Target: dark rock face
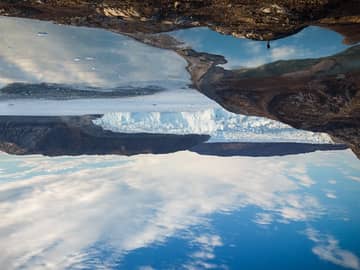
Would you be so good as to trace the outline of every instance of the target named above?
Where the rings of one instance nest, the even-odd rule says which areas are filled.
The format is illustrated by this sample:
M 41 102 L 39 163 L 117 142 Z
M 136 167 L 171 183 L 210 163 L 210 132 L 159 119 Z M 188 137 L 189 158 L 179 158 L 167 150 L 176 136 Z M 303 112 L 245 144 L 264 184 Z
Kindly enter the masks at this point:
M 336 28 L 336 31 L 344 34 L 347 42 L 360 41 L 352 35 L 358 32 L 357 27 L 360 22 L 360 6 L 357 0 L 319 0 L 315 1 L 309 0 L 297 1 L 279 0 L 247 1 L 221 0 L 149 0 L 145 1 L 133 0 L 42 0 L 5 0 L 0 2 L 0 15 L 14 16 L 50 20 L 58 23 L 85 26 L 99 27 L 124 33 L 158 33 L 178 29 L 199 26 L 207 26 L 220 33 L 260 40 L 270 40 L 280 38 L 294 33 L 309 25 L 319 25 Z M 352 30 L 344 29 L 343 25 L 353 25 Z
M 95 125 L 90 121 L 100 116 L 58 117 L 32 117 L 0 116 L 0 150 L 12 154 L 24 155 L 31 154 L 41 154 L 49 156 L 70 155 L 99 155 L 108 154 L 131 155 L 149 153 L 159 154 L 164 153 L 170 153 L 191 148 L 192 147 L 208 140 L 210 136 L 204 135 L 177 135 L 155 134 L 135 134 L 115 133 L 106 131 Z
M 360 150 L 360 46 L 355 46 L 342 53 L 330 57 L 315 59 L 280 61 L 252 69 L 226 70 L 216 66 L 216 62 L 208 61 L 213 64 L 194 84 L 200 91 L 220 104 L 228 110 L 237 113 L 266 117 L 286 123 L 296 128 L 320 132 L 325 132 L 329 134 L 336 140 L 348 144 L 359 157 Z
M 295 143 L 233 143 L 203 143 L 196 146 L 189 150 L 203 155 L 226 156 L 251 156 L 256 157 L 293 155 L 296 154 L 306 153 L 318 151 L 343 150 L 347 148 L 345 145 L 335 144 L 317 144 Z

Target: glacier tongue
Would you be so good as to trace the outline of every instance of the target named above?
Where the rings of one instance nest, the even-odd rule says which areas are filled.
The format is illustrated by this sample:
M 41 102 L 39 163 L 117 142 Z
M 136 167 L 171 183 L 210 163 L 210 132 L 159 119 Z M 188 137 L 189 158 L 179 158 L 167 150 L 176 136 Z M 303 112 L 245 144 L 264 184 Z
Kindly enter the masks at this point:
M 106 130 L 110 130 L 114 132 L 131 133 L 149 133 L 172 134 L 207 134 L 211 136 L 210 142 L 232 142 L 236 141 L 249 142 L 284 142 L 319 143 L 332 143 L 331 139 L 327 134 L 310 132 L 296 129 L 280 122 L 264 118 L 248 116 L 231 113 L 221 108 L 210 108 L 205 110 L 182 112 L 124 112 L 108 113 L 92 122 Z

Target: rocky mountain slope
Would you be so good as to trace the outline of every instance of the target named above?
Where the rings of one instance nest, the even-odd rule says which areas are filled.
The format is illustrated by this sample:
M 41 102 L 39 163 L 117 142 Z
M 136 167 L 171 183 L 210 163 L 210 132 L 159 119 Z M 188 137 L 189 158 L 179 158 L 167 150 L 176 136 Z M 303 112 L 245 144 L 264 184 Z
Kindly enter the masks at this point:
M 213 65 L 200 77 L 195 82 L 197 89 L 220 104 L 228 110 L 237 113 L 266 117 L 286 123 L 296 128 L 327 133 L 333 137 L 335 141 L 340 141 L 349 145 L 359 157 L 360 150 L 360 46 L 355 46 L 341 53 L 330 57 L 315 59 L 280 61 L 251 69 L 227 70 L 217 66 L 211 59 L 207 61 Z
M 182 135 L 160 134 L 145 134 L 137 133 L 133 134 L 115 133 L 101 129 L 93 124 L 92 120 L 100 116 L 58 117 L 32 117 L 0 116 L 0 150 L 8 153 L 21 155 L 34 154 L 41 154 L 50 156 L 69 155 L 98 155 L 109 154 L 130 155 L 150 153 L 158 154 L 163 153 L 171 153 L 176 151 L 185 150 L 208 140 L 210 136 L 204 135 Z
M 13 16 L 50 20 L 58 23 L 85 26 L 99 27 L 125 33 L 158 33 L 178 29 L 199 26 L 207 26 L 218 32 L 231 35 L 259 40 L 270 40 L 280 38 L 294 33 L 309 25 L 322 25 L 344 34 L 346 43 L 358 41 L 360 37 L 356 27 L 360 22 L 360 6 L 357 0 L 306 0 L 298 1 L 276 0 L 249 1 L 237 0 L 151 0 L 146 1 L 132 0 L 40 0 L 2 0 L 0 4 L 0 15 Z

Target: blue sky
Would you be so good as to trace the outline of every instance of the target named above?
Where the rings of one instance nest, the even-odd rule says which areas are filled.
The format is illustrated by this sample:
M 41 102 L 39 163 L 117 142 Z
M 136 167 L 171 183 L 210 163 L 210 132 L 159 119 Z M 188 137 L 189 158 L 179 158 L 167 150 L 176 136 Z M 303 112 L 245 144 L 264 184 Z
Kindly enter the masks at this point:
M 262 64 L 279 60 L 309 58 L 317 58 L 332 55 L 342 51 L 348 47 L 342 43 L 343 37 L 337 33 L 327 29 L 318 27 L 309 27 L 296 34 L 288 37 L 271 42 L 271 50 L 267 49 L 266 42 L 235 38 L 236 37 L 222 35 L 207 28 L 197 28 L 182 30 L 171 32 L 173 36 L 189 45 L 197 51 L 223 55 L 228 61 L 227 68 L 245 67 L 254 67 Z
M 221 269 L 237 269 L 242 265 L 247 269 L 253 265 L 257 269 L 264 269 L 268 261 L 277 269 L 288 269 L 291 265 L 312 269 L 360 269 L 360 236 L 357 229 L 360 225 L 359 205 L 360 179 L 359 162 L 350 150 L 265 158 L 204 156 L 185 151 L 166 155 L 140 155 L 132 157 L 114 156 L 90 156 L 53 158 L 38 156 L 15 156 L 0 154 L 0 213 L 2 220 L 0 227 L 0 264 L 9 270 L 19 268 L 30 269 L 43 265 L 58 269 L 72 268 L 76 266 L 91 269 L 105 265 L 110 269 L 204 269 L 206 265 Z M 258 255 L 265 260 L 252 260 Z

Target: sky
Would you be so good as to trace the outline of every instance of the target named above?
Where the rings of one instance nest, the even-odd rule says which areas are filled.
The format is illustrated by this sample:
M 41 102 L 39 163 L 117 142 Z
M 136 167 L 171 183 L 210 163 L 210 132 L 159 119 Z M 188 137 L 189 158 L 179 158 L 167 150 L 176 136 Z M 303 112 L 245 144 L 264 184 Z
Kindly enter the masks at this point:
M 243 267 L 253 265 L 262 270 L 266 262 L 246 259 L 261 253 L 280 269 L 288 269 L 289 265 L 307 266 L 313 269 L 360 269 L 359 259 L 360 253 L 358 228 L 360 221 L 358 195 L 360 191 L 360 173 L 356 157 L 348 151 L 320 152 L 290 156 L 266 158 L 201 156 L 187 151 L 164 155 L 139 155 L 134 157 L 112 156 L 49 157 L 37 156 L 13 156 L 0 153 L 0 213 L 2 220 L 0 227 L 0 264 L 7 269 L 79 268 L 114 269 L 206 269 L 205 265 L 217 269 L 238 269 L 239 263 L 243 261 Z M 287 247 L 289 236 L 296 250 Z M 294 252 L 304 254 L 294 257 Z M 273 246 L 269 254 L 268 244 Z M 282 251 L 290 256 L 282 256 Z
M 198 51 L 221 55 L 225 56 L 228 63 L 223 66 L 228 69 L 244 67 L 256 67 L 261 65 L 279 60 L 314 58 L 318 58 L 332 55 L 340 52 L 350 47 L 342 43 L 343 38 L 340 34 L 324 28 L 312 26 L 306 28 L 294 35 L 271 42 L 271 49 L 267 49 L 266 42 L 260 41 L 255 41 L 243 38 L 237 38 L 230 36 L 222 35 L 205 27 L 174 31 L 170 34 Z

